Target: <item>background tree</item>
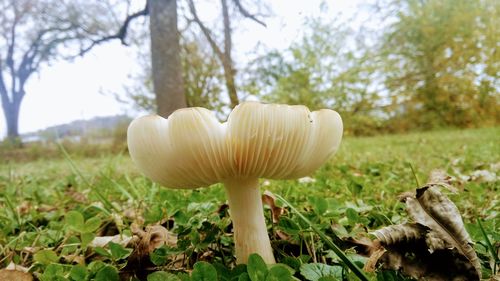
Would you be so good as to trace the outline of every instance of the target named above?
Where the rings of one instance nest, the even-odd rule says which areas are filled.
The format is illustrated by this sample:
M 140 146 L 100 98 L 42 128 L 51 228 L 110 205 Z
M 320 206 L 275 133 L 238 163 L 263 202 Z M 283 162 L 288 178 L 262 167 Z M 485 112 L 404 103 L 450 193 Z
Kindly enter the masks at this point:
M 386 76 L 385 83 L 392 99 L 392 110 L 396 115 L 394 125 L 408 129 L 417 128 L 431 128 L 439 126 L 454 126 L 467 127 L 479 124 L 494 124 L 500 120 L 498 92 L 500 88 L 499 79 L 500 56 L 498 50 L 498 38 L 500 38 L 500 2 L 492 0 L 473 1 L 461 0 L 405 0 L 403 1 L 393 1 L 386 7 L 397 11 L 394 23 L 389 26 L 382 38 L 380 49 L 384 58 L 385 66 L 384 72 Z
M 7 137 L 12 140 L 16 139 L 19 135 L 18 126 L 21 104 L 27 92 L 25 87 L 30 78 L 46 64 L 59 59 L 70 59 L 75 58 L 75 48 L 80 49 L 81 54 L 85 53 L 99 43 L 110 39 L 119 38 L 123 39 L 126 33 L 126 29 L 120 29 L 119 33 L 112 36 L 105 34 L 119 24 L 116 11 L 109 8 L 114 3 L 99 1 L 82 1 L 22 0 L 0 0 L 0 7 L 1 11 L 0 16 L 0 96 L 3 110 L 7 125 Z
M 224 78 L 222 71 L 217 60 L 209 47 L 202 41 L 196 39 L 196 35 L 189 32 L 185 31 L 180 39 L 180 58 L 182 66 L 182 76 L 185 84 L 184 91 L 187 106 L 192 107 L 196 106 L 208 108 L 218 113 L 222 119 L 222 110 L 225 106 L 224 100 L 220 98 L 223 92 Z M 137 109 L 149 112 L 156 112 L 157 103 L 155 97 L 152 80 L 151 61 L 150 53 L 143 48 L 139 48 L 143 50 L 138 53 L 138 60 L 142 68 L 140 72 L 133 76 L 130 83 L 124 87 L 125 93 L 125 98 L 116 95 L 117 99 L 126 104 L 133 104 Z
M 337 21 L 324 21 L 320 19 L 308 19 L 304 27 L 304 35 L 297 41 L 283 51 L 272 50 L 254 60 L 245 71 L 247 73 L 242 80 L 246 82 L 243 89 L 248 93 L 268 102 L 306 105 L 312 110 L 323 108 L 333 108 L 341 114 L 348 130 L 355 133 L 362 129 L 365 134 L 373 129 L 374 124 L 366 124 L 378 118 L 371 113 L 378 105 L 379 96 L 373 84 L 375 73 L 375 68 L 372 62 L 374 54 L 367 48 L 362 40 L 352 35 L 354 31 Z
M 250 13 L 240 1 L 232 0 L 231 5 L 226 1 L 221 1 L 222 27 L 222 40 L 214 28 L 210 30 L 207 26 L 219 23 L 203 21 L 197 11 L 195 1 L 187 0 L 187 6 L 180 5 L 179 23 L 180 29 L 178 33 L 180 37 L 180 57 L 182 68 L 180 72 L 184 80 L 184 93 L 187 106 L 202 106 L 216 111 L 221 119 L 224 119 L 225 100 L 221 95 L 225 91 L 228 95 L 230 108 L 235 106 L 240 102 L 237 89 L 236 68 L 231 54 L 233 49 L 232 38 L 233 29 L 231 23 L 243 19 L 248 18 L 264 26 L 264 23 L 255 15 Z M 154 76 L 158 75 L 155 71 L 151 71 L 151 63 L 144 59 L 148 54 L 142 53 L 139 57 L 144 71 L 136 77 L 139 83 L 127 86 L 127 99 L 121 99 L 124 103 L 131 99 L 137 108 L 149 111 L 155 111 L 159 103 L 153 99 L 151 83 L 150 72 Z M 256 10 L 266 9 L 265 5 L 257 1 L 250 2 Z M 165 79 L 159 79 L 162 83 L 166 83 Z M 147 39 L 142 40 L 137 40 L 139 43 Z M 154 55 L 151 60 L 155 61 Z
M 240 0 L 234 0 L 230 1 L 226 0 L 221 0 L 222 27 L 223 33 L 223 43 L 219 45 L 213 32 L 207 28 L 198 15 L 195 5 L 193 0 L 188 0 L 188 5 L 192 18 L 190 20 L 195 22 L 210 45 L 213 51 L 219 60 L 222 66 L 224 72 L 225 84 L 228 94 L 231 108 L 233 108 L 239 103 L 239 99 L 236 84 L 236 71 L 232 57 L 233 47 L 232 36 L 233 28 L 231 22 L 237 15 L 230 16 L 230 3 L 234 5 L 234 10 L 238 12 L 242 17 L 248 18 L 265 27 L 265 23 L 258 19 L 257 16 L 249 12 Z M 262 4 L 257 2 L 256 6 L 263 6 Z
M 154 0 L 148 2 L 150 17 L 150 32 L 151 50 L 152 72 L 153 82 L 158 114 L 165 117 L 177 109 L 187 107 L 184 89 L 184 83 L 182 75 L 182 68 L 180 55 L 180 51 L 177 12 L 177 0 Z

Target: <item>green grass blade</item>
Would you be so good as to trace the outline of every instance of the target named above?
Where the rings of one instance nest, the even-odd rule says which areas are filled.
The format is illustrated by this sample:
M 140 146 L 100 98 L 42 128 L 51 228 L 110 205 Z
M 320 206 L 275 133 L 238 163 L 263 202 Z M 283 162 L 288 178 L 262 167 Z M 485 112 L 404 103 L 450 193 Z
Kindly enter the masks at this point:
M 408 163 L 409 165 L 415 180 L 416 186 L 417 188 L 421 187 L 418 177 L 414 168 L 412 164 L 410 163 Z
M 20 215 L 16 208 L 14 206 L 9 197 L 9 196 L 6 195 L 4 196 L 6 204 L 12 213 L 15 219 L 17 224 L 18 224 L 18 227 L 22 229 L 22 224 Z
M 105 178 L 107 180 L 120 192 L 127 197 L 128 200 L 134 201 L 135 198 L 129 193 L 127 189 L 123 186 L 113 179 L 107 176 L 103 173 L 101 173 L 101 176 Z
M 82 181 L 86 184 L 88 188 L 95 192 L 101 202 L 104 206 L 106 211 L 110 214 L 112 209 L 117 212 L 119 212 L 119 211 L 105 196 L 101 194 L 99 190 L 94 188 L 93 187 L 86 177 L 82 174 L 62 144 L 58 142 L 56 142 L 56 143 L 63 154 L 65 158 L 68 162 L 73 172 L 80 177 Z
M 311 229 L 317 233 L 326 245 L 328 245 L 335 253 L 358 278 L 363 281 L 368 281 L 369 279 L 359 267 L 351 261 L 337 245 L 325 234 L 317 227 L 303 215 L 298 210 L 282 197 L 279 195 L 275 194 L 276 197 L 286 205 L 298 216 L 306 223 L 311 227 Z
M 135 198 L 139 200 L 139 199 L 143 199 L 143 196 L 140 195 L 140 193 L 135 185 L 127 174 L 125 174 L 125 178 L 128 183 L 130 187 L 130 188 L 134 194 Z
M 496 251 L 488 237 L 486 232 L 483 227 L 481 222 L 478 218 L 477 221 L 480 229 L 482 233 L 489 250 L 495 262 L 495 265 L 499 263 L 500 263 L 500 259 L 496 253 Z M 493 274 L 496 274 L 496 272 L 493 272 Z M 496 269 L 493 270 L 496 271 Z

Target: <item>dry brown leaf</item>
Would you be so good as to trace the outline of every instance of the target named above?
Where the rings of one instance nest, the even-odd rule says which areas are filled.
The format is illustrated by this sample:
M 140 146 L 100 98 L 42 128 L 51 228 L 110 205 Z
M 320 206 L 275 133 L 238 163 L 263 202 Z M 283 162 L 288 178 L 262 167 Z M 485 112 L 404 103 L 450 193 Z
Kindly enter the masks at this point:
M 171 247 L 175 247 L 177 243 L 177 239 L 176 235 L 170 232 L 164 227 L 160 225 L 148 226 L 143 230 L 134 225 L 131 225 L 131 229 L 133 233 L 137 236 L 137 239 L 134 239 L 135 244 L 133 253 L 130 255 L 129 260 L 141 260 L 146 257 L 157 248 L 166 245 Z
M 83 193 L 76 191 L 76 189 L 72 188 L 68 189 L 70 190 L 65 191 L 65 195 L 73 199 L 75 202 L 80 203 L 84 203 L 88 201 L 87 195 L 86 195 Z
M 371 255 L 365 266 L 365 270 L 374 271 L 378 267 L 385 269 L 397 270 L 408 276 L 419 279 L 428 280 L 479 280 L 481 275 L 480 265 L 476 254 L 471 246 L 471 239 L 464 226 L 461 216 L 453 202 L 438 190 L 441 185 L 430 184 L 416 190 L 416 194 L 405 193 L 400 197 L 407 206 L 407 211 L 416 223 L 391 226 L 377 230 L 373 234 L 378 238 L 370 243 L 361 242 L 351 238 L 350 242 L 358 252 Z
M 17 207 L 18 212 L 22 215 L 25 215 L 29 213 L 32 207 L 32 205 L 30 201 L 22 201 Z
M 124 213 L 123 211 L 123 216 L 126 218 L 139 225 L 143 225 L 145 221 L 145 220 L 141 213 L 134 209 L 135 208 L 129 207 L 131 208 L 125 208 Z
M 278 229 L 278 230 L 275 231 L 276 235 L 282 240 L 289 241 L 291 240 L 291 236 L 284 232 Z
M 440 238 L 457 249 L 463 255 L 469 260 L 476 270 L 478 275 L 481 276 L 481 267 L 477 256 L 472 246 L 472 241 L 464 226 L 461 215 L 453 202 L 439 191 L 439 187 L 435 185 L 427 185 L 416 190 L 416 197 L 406 197 L 407 211 L 414 221 L 428 227 L 438 234 Z
M 33 254 L 40 250 L 40 247 L 34 247 L 29 246 L 25 247 L 21 250 L 26 253 Z
M 32 275 L 29 273 L 24 272 L 16 270 L 13 270 L 4 269 L 0 270 L 0 281 L 30 281 L 34 280 Z
M 400 243 L 410 242 L 416 240 L 424 238 L 429 230 L 429 228 L 421 224 L 417 223 L 409 224 L 392 225 L 378 230 L 372 233 L 377 237 L 377 239 L 385 245 L 390 245 Z
M 51 206 L 46 204 L 42 204 L 35 209 L 39 212 L 50 212 L 58 209 L 57 208 L 56 206 Z
M 342 239 L 345 248 L 353 248 L 358 254 L 366 257 L 370 257 L 371 256 L 382 247 L 381 243 L 377 239 L 373 241 L 366 237 L 355 238 L 351 237 L 347 237 Z
M 273 193 L 267 190 L 263 192 L 262 198 L 262 202 L 266 205 L 270 207 L 272 216 L 272 220 L 275 225 L 279 222 L 279 218 L 285 213 L 285 209 L 280 207 L 276 206 L 276 199 Z
M 63 258 L 66 262 L 71 263 L 77 263 L 75 264 L 85 265 L 85 258 L 83 256 L 79 255 L 69 254 L 71 255 L 64 255 Z
M 147 274 L 146 268 L 154 266 L 150 260 L 150 255 L 155 249 L 165 245 L 172 247 L 175 247 L 177 243 L 177 236 L 166 229 L 166 228 L 160 225 L 148 226 L 144 229 L 133 223 L 131 226 L 131 230 L 134 235 L 134 238 L 131 243 L 134 250 L 133 251 L 128 258 L 127 265 L 123 271 L 128 272 L 132 277 L 136 275 L 142 277 L 139 279 L 145 278 Z
M 363 270 L 365 270 L 367 272 L 375 272 L 377 264 L 380 258 L 385 254 L 386 250 L 386 249 L 382 247 L 380 248 L 379 248 L 373 252 L 365 264 Z
M 473 172 L 472 172 L 470 176 L 470 180 L 472 181 L 481 182 L 494 182 L 498 180 L 496 173 L 488 170 L 477 170 Z
M 89 246 L 94 248 L 97 247 L 105 247 L 110 242 L 112 242 L 118 244 L 125 247 L 132 241 L 133 237 L 131 237 L 123 235 L 116 235 L 112 236 L 99 236 L 94 238 L 89 244 Z
M 429 252 L 431 253 L 437 250 L 445 249 L 449 249 L 453 248 L 453 246 L 442 239 L 438 232 L 433 231 L 429 231 L 425 236 L 425 241 L 428 247 Z
M 387 247 L 386 251 L 380 258 L 377 264 L 382 264 L 385 269 L 401 270 L 405 275 L 422 280 L 456 280 L 471 281 L 480 279 L 474 267 L 466 257 L 458 252 L 456 248 L 450 249 L 438 250 L 431 253 L 425 248 L 425 243 L 421 243 L 420 246 L 402 247 L 397 247 L 391 246 Z

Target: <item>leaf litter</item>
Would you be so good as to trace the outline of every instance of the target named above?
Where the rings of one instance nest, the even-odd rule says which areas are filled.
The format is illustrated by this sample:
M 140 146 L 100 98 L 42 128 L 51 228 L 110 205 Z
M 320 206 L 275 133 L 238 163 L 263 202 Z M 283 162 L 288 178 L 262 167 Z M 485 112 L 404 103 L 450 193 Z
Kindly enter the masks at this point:
M 481 266 L 477 255 L 474 250 L 472 240 L 464 225 L 462 218 L 456 206 L 440 189 L 444 188 L 455 193 L 457 189 L 452 186 L 453 178 L 445 175 L 444 171 L 432 171 L 430 179 L 431 183 L 416 189 L 415 193 L 407 192 L 403 193 L 399 198 L 406 206 L 406 210 L 413 222 L 388 226 L 377 230 L 371 233 L 376 239 L 372 241 L 349 239 L 359 254 L 370 256 L 364 269 L 369 272 L 374 272 L 379 268 L 389 270 L 397 270 L 413 278 L 429 280 L 479 280 L 481 276 Z

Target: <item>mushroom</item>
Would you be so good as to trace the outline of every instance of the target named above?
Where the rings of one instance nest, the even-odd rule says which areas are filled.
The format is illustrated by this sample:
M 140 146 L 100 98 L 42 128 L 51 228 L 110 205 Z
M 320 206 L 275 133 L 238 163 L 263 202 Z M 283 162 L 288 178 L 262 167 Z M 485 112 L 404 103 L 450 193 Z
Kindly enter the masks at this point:
M 333 110 L 322 109 L 311 113 L 307 107 L 276 104 L 262 104 L 255 102 L 245 102 L 235 107 L 229 116 L 227 122 L 221 124 L 209 110 L 197 107 L 181 109 L 174 112 L 167 119 L 152 115 L 135 119 L 128 128 L 128 144 L 130 155 L 140 171 L 148 177 L 166 187 L 191 189 L 208 186 L 219 182 L 223 183 L 228 197 L 230 214 L 233 223 L 236 258 L 238 263 L 246 263 L 250 254 L 258 253 L 268 265 L 275 262 L 266 226 L 258 182 L 259 178 L 276 179 L 290 179 L 299 178 L 309 175 L 324 163 L 339 148 L 343 127 L 341 117 Z

